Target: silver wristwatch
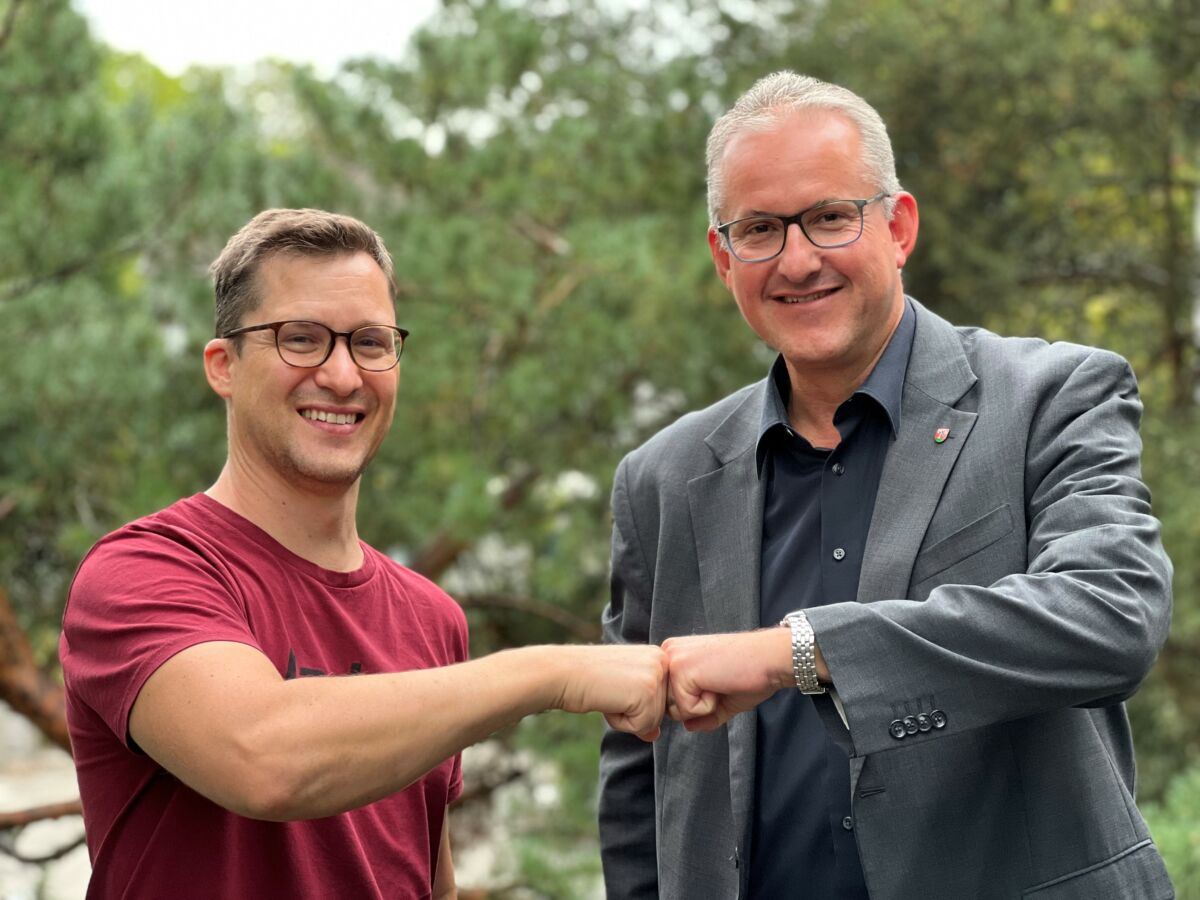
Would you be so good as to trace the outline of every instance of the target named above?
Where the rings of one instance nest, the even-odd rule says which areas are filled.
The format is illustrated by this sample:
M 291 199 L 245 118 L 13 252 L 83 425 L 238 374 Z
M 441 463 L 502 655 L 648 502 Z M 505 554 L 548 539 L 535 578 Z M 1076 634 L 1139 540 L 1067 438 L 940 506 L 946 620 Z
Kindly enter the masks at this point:
M 799 610 L 788 613 L 779 624 L 789 626 L 791 631 L 791 641 L 793 672 L 797 689 L 803 694 L 816 695 L 827 693 L 827 688 L 819 683 L 815 662 L 815 638 L 813 630 L 804 612 Z

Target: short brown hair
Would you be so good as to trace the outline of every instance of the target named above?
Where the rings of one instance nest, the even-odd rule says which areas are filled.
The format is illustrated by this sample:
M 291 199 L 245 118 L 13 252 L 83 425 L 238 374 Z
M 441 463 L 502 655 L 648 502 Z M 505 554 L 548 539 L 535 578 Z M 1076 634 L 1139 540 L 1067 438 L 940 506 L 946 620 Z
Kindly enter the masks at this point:
M 387 279 L 392 300 L 396 298 L 393 262 L 380 236 L 366 224 L 354 218 L 321 210 L 306 209 L 270 209 L 259 213 L 233 236 L 210 267 L 215 292 L 215 333 L 218 337 L 240 326 L 244 315 L 258 307 L 262 299 L 257 291 L 256 276 L 263 260 L 276 253 L 291 253 L 304 256 L 346 254 L 364 251 L 378 264 Z

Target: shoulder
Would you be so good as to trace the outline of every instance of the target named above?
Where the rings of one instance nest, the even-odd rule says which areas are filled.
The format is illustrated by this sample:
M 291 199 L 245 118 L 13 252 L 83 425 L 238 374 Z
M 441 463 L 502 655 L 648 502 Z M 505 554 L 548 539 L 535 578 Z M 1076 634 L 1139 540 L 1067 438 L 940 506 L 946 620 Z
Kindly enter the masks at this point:
M 173 560 L 194 562 L 214 553 L 214 548 L 209 547 L 207 537 L 212 531 L 204 522 L 202 513 L 193 497 L 180 500 L 164 509 L 132 521 L 104 536 L 85 555 L 76 572 L 75 583 L 95 577 L 121 578 L 128 567 L 136 569 Z
M 378 567 L 380 578 L 385 581 L 392 596 L 402 596 L 412 605 L 422 626 L 432 631 L 441 631 L 461 637 L 464 653 L 466 644 L 467 626 L 466 616 L 461 606 L 443 589 L 427 577 L 407 567 L 386 554 L 364 543 L 365 551 L 373 556 Z
M 919 308 L 918 333 L 925 332 L 914 344 L 914 352 L 939 353 L 961 351 L 969 367 L 984 389 L 999 384 L 1008 384 L 1015 390 L 1053 390 L 1073 380 L 1081 372 L 1109 384 L 1133 378 L 1130 366 L 1120 355 L 1105 349 L 1064 341 L 1051 342 L 1037 337 L 1003 336 L 982 327 L 953 325 L 926 309 Z
M 1023 374 L 1027 377 L 1063 377 L 1085 365 L 1103 371 L 1122 372 L 1129 368 L 1127 360 L 1110 350 L 1063 341 L 1048 342 L 1040 338 L 1001 336 L 985 329 L 974 327 L 956 327 L 965 353 L 985 373 L 994 371 Z
M 757 408 L 753 401 L 755 396 L 762 388 L 762 381 L 744 387 L 705 408 L 687 413 L 654 435 L 624 458 L 618 469 L 618 477 L 638 481 L 647 478 L 688 479 L 716 468 L 719 463 L 707 440 L 722 426 L 729 427 L 737 416 L 744 418 L 743 429 L 748 439 L 757 423 Z
M 103 537 L 80 562 L 72 579 L 63 613 L 63 632 L 78 635 L 81 629 L 103 630 L 119 620 L 156 618 L 169 627 L 216 618 L 228 622 L 245 623 L 245 605 L 257 594 L 247 589 L 246 573 L 262 573 L 262 556 L 244 535 L 225 531 L 211 509 L 196 496 L 131 522 Z

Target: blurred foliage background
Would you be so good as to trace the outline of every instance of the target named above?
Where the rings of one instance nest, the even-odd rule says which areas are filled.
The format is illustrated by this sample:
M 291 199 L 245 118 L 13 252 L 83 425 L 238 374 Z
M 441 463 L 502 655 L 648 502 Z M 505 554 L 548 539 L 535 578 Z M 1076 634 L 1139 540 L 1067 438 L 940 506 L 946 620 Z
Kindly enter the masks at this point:
M 248 73 L 193 69 L 178 78 L 98 42 L 66 0 L 0 0 L 0 579 L 43 666 L 53 671 L 61 605 L 77 561 L 104 532 L 211 484 L 225 456 L 222 408 L 203 380 L 199 351 L 213 331 L 207 267 L 229 235 L 265 206 L 316 206 L 356 214 L 380 230 L 394 254 L 400 283 L 399 322 L 410 330 L 395 429 L 365 480 L 359 519 L 364 538 L 440 580 L 469 611 L 475 655 L 522 643 L 596 639 L 607 584 L 610 475 L 620 456 L 678 415 L 764 375 L 769 360 L 713 274 L 705 244 L 703 142 L 714 117 L 758 76 L 787 67 L 847 85 L 875 104 L 891 128 L 902 183 L 921 201 L 921 240 L 905 274 L 907 290 L 956 323 L 1112 347 L 1132 360 L 1145 398 L 1145 472 L 1176 568 L 1173 633 L 1151 678 L 1131 703 L 1140 767 L 1140 799 L 1183 897 L 1200 897 L 1200 484 L 1197 333 L 1200 259 L 1200 0 L 707 0 L 665 0 L 633 6 L 599 0 L 449 0 L 396 58 L 357 59 L 327 78 L 304 66 L 264 63 Z M 545 715 L 502 736 L 556 782 L 553 800 L 523 811 L 512 835 L 510 882 L 543 897 L 579 896 L 599 872 L 593 821 L 599 721 Z

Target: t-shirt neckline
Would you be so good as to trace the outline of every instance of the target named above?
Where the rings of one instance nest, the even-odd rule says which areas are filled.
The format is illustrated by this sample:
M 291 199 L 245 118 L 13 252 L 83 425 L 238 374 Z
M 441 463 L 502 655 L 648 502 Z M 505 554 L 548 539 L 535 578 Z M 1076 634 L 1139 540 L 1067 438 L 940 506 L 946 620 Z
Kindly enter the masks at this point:
M 377 563 L 372 548 L 363 541 L 359 541 L 363 554 L 363 564 L 357 569 L 347 572 L 343 572 L 326 569 L 294 553 L 253 522 L 201 491 L 184 501 L 193 502 L 205 512 L 215 517 L 242 537 L 250 540 L 274 557 L 309 577 L 329 586 L 342 588 L 355 587 L 366 582 L 375 574 Z

